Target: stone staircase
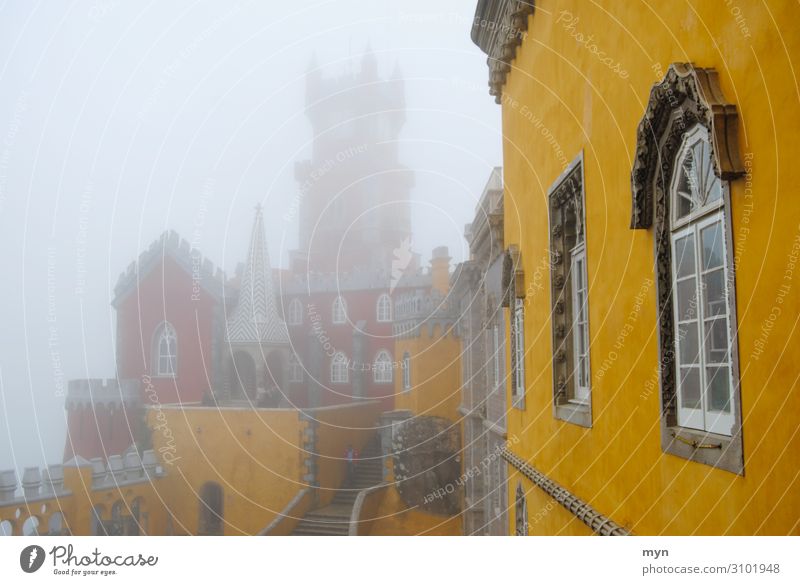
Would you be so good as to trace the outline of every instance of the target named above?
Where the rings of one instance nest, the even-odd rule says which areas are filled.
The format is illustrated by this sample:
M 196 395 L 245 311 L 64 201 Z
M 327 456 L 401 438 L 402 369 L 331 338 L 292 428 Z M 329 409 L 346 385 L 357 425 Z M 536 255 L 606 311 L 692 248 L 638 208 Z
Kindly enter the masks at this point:
M 311 510 L 299 521 L 292 535 L 303 536 L 347 536 L 349 532 L 349 523 L 355 501 L 360 491 L 378 484 L 382 481 L 383 465 L 378 440 L 373 440 L 364 449 L 356 466 L 354 476 L 351 481 L 346 481 L 343 485 L 335 494 L 330 504 L 324 507 Z

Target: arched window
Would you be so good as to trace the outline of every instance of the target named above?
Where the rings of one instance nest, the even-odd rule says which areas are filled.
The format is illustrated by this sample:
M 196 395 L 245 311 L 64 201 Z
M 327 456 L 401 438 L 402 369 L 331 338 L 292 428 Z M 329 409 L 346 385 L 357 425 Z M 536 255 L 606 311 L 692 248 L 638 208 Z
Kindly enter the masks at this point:
M 112 505 L 111 520 L 109 531 L 109 536 L 123 536 L 125 533 L 125 518 L 124 514 L 125 508 L 125 502 L 118 500 Z
M 390 354 L 385 350 L 381 350 L 376 357 L 373 367 L 373 378 L 375 383 L 390 383 L 393 381 L 392 362 Z
M 292 353 L 289 363 L 289 381 L 292 383 L 299 383 L 303 382 L 303 367 L 295 353 Z
M 406 392 L 411 389 L 411 374 L 410 369 L 411 365 L 410 360 L 410 356 L 408 352 L 405 352 L 403 355 L 402 366 L 403 374 L 403 388 Z
M 299 299 L 295 298 L 290 301 L 288 309 L 288 324 L 292 326 L 297 326 L 303 324 L 303 304 Z
M 341 384 L 349 382 L 349 376 L 348 361 L 345 355 L 338 351 L 332 358 L 330 368 L 330 378 L 332 383 Z
M 12 522 L 7 520 L 3 520 L 0 524 L 0 536 L 13 536 L 13 526 Z
M 377 304 L 377 321 L 384 323 L 392 321 L 392 302 L 390 296 L 384 292 L 379 298 Z
M 636 156 L 631 174 L 632 196 L 631 229 L 647 229 L 654 239 L 658 337 L 661 445 L 664 452 L 740 474 L 744 472 L 738 363 L 736 310 L 729 182 L 745 175 L 746 169 L 739 156 L 737 106 L 726 102 L 716 70 L 699 68 L 689 63 L 672 63 L 661 82 L 652 87 L 646 110 L 637 130 Z
M 154 374 L 157 376 L 165 376 L 174 377 L 177 372 L 177 335 L 173 326 L 169 322 L 164 322 L 159 326 L 154 337 Z
M 332 308 L 332 322 L 335 324 L 342 324 L 346 322 L 347 318 L 346 311 L 347 313 L 347 308 L 346 301 L 340 296 L 334 300 Z
M 222 488 L 219 484 L 212 482 L 206 482 L 200 490 L 199 519 L 198 534 L 203 535 L 223 535 L 223 492 Z
M 39 534 L 39 528 L 40 522 L 38 516 L 30 516 L 24 521 L 22 529 L 23 536 L 35 536 Z
M 515 513 L 515 536 L 528 536 L 528 523 L 527 504 L 524 490 L 521 484 L 518 484 L 516 492 Z
M 685 134 L 670 185 L 672 204 L 671 249 L 673 261 L 672 272 L 673 305 L 677 375 L 678 425 L 685 427 L 731 436 L 734 424 L 731 361 L 729 278 L 728 251 L 724 210 L 723 183 L 714 173 L 708 131 L 698 124 Z

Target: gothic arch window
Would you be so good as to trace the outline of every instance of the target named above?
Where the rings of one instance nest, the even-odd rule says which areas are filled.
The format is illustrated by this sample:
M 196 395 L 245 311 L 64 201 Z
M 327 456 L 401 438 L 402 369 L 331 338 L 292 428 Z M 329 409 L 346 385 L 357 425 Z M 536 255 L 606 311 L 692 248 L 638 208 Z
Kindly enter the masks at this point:
M 403 390 L 408 392 L 411 388 L 411 366 L 410 355 L 407 351 L 403 354 L 402 365 L 402 370 Z
M 337 384 L 345 384 L 349 382 L 349 362 L 345 355 L 341 352 L 337 352 L 331 360 L 330 369 L 330 378 L 332 383 Z
M 390 354 L 385 350 L 381 350 L 376 357 L 373 367 L 373 378 L 375 383 L 390 383 L 393 381 L 392 362 Z
M 159 376 L 174 377 L 177 372 L 177 334 L 175 329 L 170 323 L 165 321 L 156 330 L 153 341 L 153 352 L 154 356 L 153 371 L 154 375 Z
M 376 310 L 377 312 L 377 321 L 383 323 L 392 322 L 392 304 L 390 296 L 385 293 L 379 297 Z
M 591 427 L 591 391 L 588 304 L 588 282 L 582 156 L 579 156 L 549 190 L 548 205 L 550 229 L 549 240 L 550 246 L 551 320 L 552 350 L 553 412 L 555 417 L 576 424 L 587 427 Z
M 297 298 L 293 298 L 289 303 L 288 312 L 288 324 L 291 326 L 295 326 L 302 325 L 303 321 L 303 305 L 301 301 Z
M 347 307 L 346 302 L 343 297 L 339 296 L 334 300 L 332 307 L 332 322 L 335 324 L 344 324 L 347 320 Z
M 672 64 L 663 81 L 653 86 L 646 112 L 638 128 L 636 156 L 632 173 L 632 229 L 652 229 L 656 259 L 662 449 L 671 454 L 743 474 L 741 425 L 736 328 L 734 275 L 729 182 L 745 174 L 739 157 L 736 106 L 725 102 L 716 71 L 685 64 Z
M 223 503 L 223 490 L 221 486 L 214 482 L 207 482 L 202 487 L 200 491 L 199 516 L 198 534 L 203 535 L 223 535 L 223 520 L 224 516 Z
M 525 493 L 521 484 L 519 483 L 516 490 L 515 507 L 515 536 L 527 536 L 529 528 L 528 523 L 527 503 L 526 500 Z

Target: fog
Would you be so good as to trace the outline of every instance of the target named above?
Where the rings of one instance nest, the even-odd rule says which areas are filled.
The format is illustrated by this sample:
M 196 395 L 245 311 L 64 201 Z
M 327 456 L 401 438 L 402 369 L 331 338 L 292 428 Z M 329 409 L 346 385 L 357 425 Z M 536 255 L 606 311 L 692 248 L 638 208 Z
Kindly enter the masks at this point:
M 31 3 L 20 0 L 5 2 L 0 10 L 0 243 L 4 252 L 0 257 L 0 469 L 60 462 L 64 448 L 65 428 L 63 400 L 69 378 L 114 377 L 114 313 L 110 303 L 118 275 L 165 229 L 174 229 L 229 273 L 244 259 L 255 204 L 262 203 L 272 264 L 285 267 L 289 251 L 297 245 L 297 220 L 289 211 L 298 190 L 293 164 L 310 155 L 311 127 L 305 115 L 305 75 L 313 58 L 323 76 L 336 76 L 356 69 L 369 45 L 384 79 L 398 66 L 405 84 L 406 122 L 400 137 L 399 160 L 415 172 L 412 205 L 413 247 L 426 260 L 434 246 L 447 245 L 455 263 L 468 256 L 462 233 L 491 170 L 501 162 L 500 111 L 487 92 L 485 58 L 468 37 L 475 3 L 452 0 L 285 2 L 111 2 Z

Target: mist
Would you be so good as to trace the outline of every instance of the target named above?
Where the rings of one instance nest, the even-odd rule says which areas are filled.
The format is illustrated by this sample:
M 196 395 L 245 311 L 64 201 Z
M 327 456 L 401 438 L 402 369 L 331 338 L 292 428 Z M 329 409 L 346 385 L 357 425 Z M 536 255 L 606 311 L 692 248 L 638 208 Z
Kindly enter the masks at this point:
M 41 466 L 62 460 L 65 432 L 64 400 L 68 379 L 115 377 L 115 315 L 110 303 L 118 277 L 164 230 L 174 230 L 230 275 L 244 259 L 255 205 L 262 204 L 269 251 L 273 267 L 287 267 L 289 252 L 298 245 L 297 217 L 291 212 L 298 190 L 294 163 L 310 157 L 312 132 L 306 113 L 306 76 L 311 65 L 328 78 L 357 70 L 366 50 L 373 52 L 381 79 L 399 69 L 405 88 L 405 121 L 398 144 L 399 160 L 415 174 L 410 203 L 414 251 L 429 260 L 433 247 L 447 246 L 455 263 L 469 258 L 463 234 L 492 168 L 501 164 L 500 110 L 487 95 L 485 57 L 469 39 L 474 3 L 412 0 L 401 3 L 356 1 L 122 3 L 96 1 L 59 4 L 5 3 L 0 12 L 0 230 L 2 281 L 0 323 L 0 469 Z

